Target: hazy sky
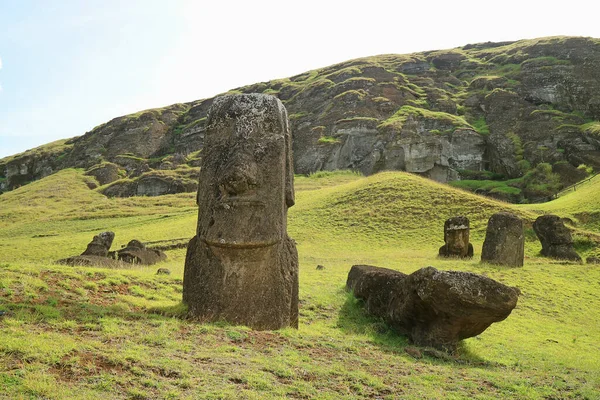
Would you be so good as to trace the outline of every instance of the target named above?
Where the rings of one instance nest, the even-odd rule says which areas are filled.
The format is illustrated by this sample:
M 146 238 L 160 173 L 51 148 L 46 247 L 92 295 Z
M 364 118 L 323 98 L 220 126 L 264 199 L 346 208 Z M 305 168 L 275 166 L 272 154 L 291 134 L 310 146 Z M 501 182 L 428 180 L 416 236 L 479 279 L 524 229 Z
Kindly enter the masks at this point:
M 289 76 L 354 58 L 387 53 L 406 53 L 457 47 L 470 43 L 565 35 L 600 37 L 600 25 L 589 1 L 454 1 L 298 1 L 93 0 L 0 0 L 0 158 L 55 140 L 81 135 L 95 126 L 118 116 L 145 109 L 210 97 L 240 86 Z

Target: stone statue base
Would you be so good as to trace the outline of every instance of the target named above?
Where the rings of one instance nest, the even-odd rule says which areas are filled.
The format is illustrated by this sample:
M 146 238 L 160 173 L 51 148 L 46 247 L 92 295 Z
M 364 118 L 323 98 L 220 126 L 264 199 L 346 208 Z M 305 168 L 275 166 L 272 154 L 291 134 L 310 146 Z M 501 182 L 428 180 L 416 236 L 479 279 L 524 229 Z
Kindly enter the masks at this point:
M 192 317 L 208 322 L 214 322 L 222 320 L 238 325 L 245 325 L 258 330 L 273 330 L 289 326 L 298 328 L 298 256 L 294 241 L 288 237 L 282 242 L 269 246 L 249 248 L 220 247 L 209 245 L 195 236 L 188 244 L 185 267 L 183 299 L 188 306 L 188 314 Z

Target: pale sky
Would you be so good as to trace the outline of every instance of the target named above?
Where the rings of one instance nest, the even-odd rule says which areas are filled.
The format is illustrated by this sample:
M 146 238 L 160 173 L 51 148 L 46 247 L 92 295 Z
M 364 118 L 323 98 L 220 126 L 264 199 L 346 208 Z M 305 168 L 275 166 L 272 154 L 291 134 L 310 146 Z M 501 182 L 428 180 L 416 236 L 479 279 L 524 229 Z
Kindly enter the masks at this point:
M 0 158 L 59 139 L 81 135 L 95 126 L 116 117 L 141 110 L 210 97 L 240 86 L 289 76 L 355 58 L 390 53 L 404 54 L 414 52 L 452 48 L 471 43 L 512 40 L 561 35 L 600 37 L 600 26 L 590 1 L 506 1 L 498 2 L 470 1 L 388 1 L 372 0 L 365 2 L 314 0 L 295 1 L 159 0 L 0 0 Z

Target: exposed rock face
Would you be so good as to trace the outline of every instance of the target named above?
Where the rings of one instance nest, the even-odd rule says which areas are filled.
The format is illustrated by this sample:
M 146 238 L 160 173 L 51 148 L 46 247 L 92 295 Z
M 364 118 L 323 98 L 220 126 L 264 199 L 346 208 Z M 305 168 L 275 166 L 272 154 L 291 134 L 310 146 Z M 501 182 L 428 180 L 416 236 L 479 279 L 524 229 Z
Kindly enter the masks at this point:
M 541 254 L 548 257 L 559 259 L 571 260 L 581 262 L 581 257 L 575 251 L 573 247 L 573 242 L 570 230 L 564 224 L 560 217 L 552 214 L 547 214 L 537 218 L 533 225 L 534 230 L 542 245 Z
M 447 219 L 444 225 L 444 240 L 445 244 L 439 249 L 439 256 L 444 257 L 452 257 L 469 258 L 473 257 L 473 245 L 469 242 L 470 232 L 470 227 L 468 218 L 463 216 L 458 216 Z
M 525 240 L 524 235 L 523 221 L 516 215 L 506 212 L 500 212 L 491 216 L 488 222 L 485 239 L 482 250 L 481 261 L 493 264 L 519 267 L 523 266 L 524 256 L 524 244 Z
M 94 256 L 107 257 L 109 251 L 115 236 L 114 232 L 106 231 L 94 236 L 92 242 L 89 243 L 85 251 L 80 255 L 85 256 Z
M 273 96 L 255 94 L 224 96 L 216 99 L 209 113 L 200 177 L 198 196 L 199 212 L 197 234 L 189 243 L 185 262 L 183 300 L 188 306 L 190 315 L 208 321 L 225 320 L 235 324 L 244 324 L 256 329 L 277 329 L 288 326 L 298 327 L 298 260 L 295 244 L 287 235 L 287 209 L 294 204 L 293 175 L 291 140 L 286 109 L 281 102 Z
M 409 275 L 397 271 L 366 265 L 356 265 L 350 270 L 346 286 L 356 297 L 365 301 L 365 306 L 368 313 L 382 318 L 396 331 L 407 336 L 417 345 L 434 347 L 439 349 L 450 350 L 454 349 L 460 340 L 478 335 L 488 328 L 492 323 L 501 321 L 508 317 L 516 305 L 520 291 L 483 276 L 466 272 L 452 271 L 439 271 L 432 267 L 423 268 Z
M 253 84 L 234 90 L 244 93 L 270 93 L 276 95 L 290 111 L 296 172 L 304 174 L 321 170 L 354 169 L 368 175 L 383 170 L 405 170 L 443 181 L 459 179 L 473 171 L 487 170 L 511 178 L 520 177 L 528 167 L 543 162 L 554 164 L 565 162 L 576 168 L 581 162 L 600 170 L 600 139 L 597 134 L 600 115 L 600 49 L 598 38 L 546 38 L 507 43 L 485 43 L 465 46 L 461 48 L 406 55 L 387 55 L 353 60 L 288 78 Z M 10 189 L 67 167 L 88 168 L 106 161 L 117 164 L 132 178 L 150 170 L 175 169 L 182 163 L 198 167 L 205 136 L 207 112 L 214 99 L 202 99 L 116 118 L 79 137 L 47 150 L 37 149 L 9 159 L 0 160 L 0 184 Z M 141 188 L 143 193 L 165 193 L 155 181 L 150 189 Z M 138 190 L 129 188 L 115 193 L 134 196 Z M 191 190 L 185 186 L 179 186 L 173 190 Z M 166 160 L 170 154 L 181 160 Z
M 141 242 L 135 239 L 130 241 L 126 247 L 116 252 L 117 259 L 131 264 L 152 265 L 165 260 L 167 257 L 165 253 L 159 250 L 149 249 Z
M 104 163 L 95 166 L 86 171 L 86 175 L 92 176 L 96 178 L 100 185 L 104 185 L 116 181 L 120 179 L 120 169 L 118 165 L 113 163 Z

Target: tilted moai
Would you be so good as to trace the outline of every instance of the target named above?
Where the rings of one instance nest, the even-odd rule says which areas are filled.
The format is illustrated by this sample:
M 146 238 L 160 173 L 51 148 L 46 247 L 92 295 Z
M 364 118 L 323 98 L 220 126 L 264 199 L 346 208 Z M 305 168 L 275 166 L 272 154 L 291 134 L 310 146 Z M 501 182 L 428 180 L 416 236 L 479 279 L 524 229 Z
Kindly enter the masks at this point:
M 563 259 L 577 261 L 581 262 L 581 258 L 574 250 L 572 237 L 569 229 L 564 224 L 560 217 L 552 214 L 547 214 L 537 218 L 533 225 L 534 230 L 542 245 L 541 255 L 557 259 Z
M 469 242 L 470 230 L 469 221 L 467 217 L 461 216 L 456 216 L 445 221 L 444 228 L 444 240 L 445 244 L 439 249 L 439 257 L 452 257 L 469 258 L 473 257 L 473 245 Z
M 512 213 L 504 212 L 498 212 L 490 217 L 488 224 L 484 243 L 482 248 L 481 261 L 492 264 L 518 267 L 523 266 L 524 258 L 524 231 L 522 219 Z
M 86 250 L 80 255 L 85 256 L 94 256 L 107 257 L 109 251 L 115 236 L 114 232 L 110 231 L 106 231 L 94 236 L 92 242 L 88 243 Z
M 183 301 L 187 304 L 190 316 L 206 321 L 222 320 L 259 329 L 277 329 L 288 326 L 298 327 L 298 257 L 294 241 L 287 236 L 287 209 L 294 204 L 293 171 L 291 148 L 291 138 L 287 113 L 282 103 L 274 96 L 258 94 L 223 95 L 215 100 L 208 114 L 197 198 L 199 213 L 196 236 L 189 242 L 186 256 L 183 287 Z

